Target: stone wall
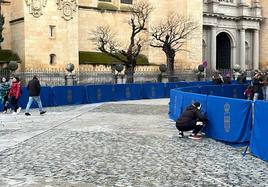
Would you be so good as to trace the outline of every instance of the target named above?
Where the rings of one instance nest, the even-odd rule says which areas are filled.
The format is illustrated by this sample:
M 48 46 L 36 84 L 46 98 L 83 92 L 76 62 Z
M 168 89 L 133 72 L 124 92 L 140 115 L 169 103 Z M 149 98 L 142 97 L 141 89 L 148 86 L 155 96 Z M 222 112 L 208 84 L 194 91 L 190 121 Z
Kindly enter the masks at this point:
M 78 67 L 78 19 L 77 6 L 75 9 L 76 12 L 73 12 L 72 18 L 70 17 L 68 18 L 64 17 L 63 10 L 64 7 L 61 7 L 56 4 L 56 0 L 49 0 L 46 4 L 43 9 L 42 15 L 37 17 L 29 13 L 28 8 L 26 4 L 24 4 L 24 8 L 28 11 L 25 12 L 25 25 L 27 25 L 25 28 L 25 48 L 27 49 L 25 52 L 25 67 L 26 69 L 34 67 L 35 68 L 49 68 L 53 69 L 59 68 L 63 68 L 69 63 L 73 63 L 77 69 Z M 55 53 L 55 60 L 52 66 L 50 63 L 50 55 Z M 51 36 L 51 28 L 49 27 L 54 27 L 53 32 L 53 36 Z
M 125 49 L 129 41 L 130 29 L 127 22 L 129 19 L 129 13 L 122 11 L 113 11 L 97 9 L 98 4 L 98 0 L 78 0 L 79 7 L 73 13 L 72 19 L 66 20 L 63 13 L 63 9 L 59 10 L 60 7 L 56 4 L 57 0 L 40 0 L 43 6 L 36 10 L 32 5 L 32 1 L 18 0 L 11 0 L 10 20 L 17 20 L 10 24 L 11 31 L 10 32 L 10 42 L 6 41 L 5 48 L 10 48 L 19 55 L 22 60 L 22 69 L 37 68 L 49 68 L 53 69 L 65 67 L 67 63 L 73 63 L 77 69 L 79 65 L 78 51 L 96 51 L 96 47 L 90 39 L 89 33 L 99 25 L 110 24 L 117 35 L 118 39 Z M 184 48 L 190 52 L 177 52 L 175 66 L 185 69 L 191 69 L 195 67 L 201 62 L 202 50 L 202 1 L 198 0 L 174 0 L 164 1 L 148 0 L 155 8 L 148 24 L 148 28 L 157 23 L 171 12 L 175 11 L 195 20 L 199 25 L 199 27 L 188 40 Z M 166 62 L 165 55 L 161 50 L 148 47 L 145 47 L 142 52 L 148 57 L 151 63 L 161 64 Z M 120 0 L 113 0 L 111 3 L 119 8 L 126 7 L 127 5 L 120 4 Z M 55 54 L 56 56 L 54 65 L 50 65 L 50 54 Z M 50 26 L 54 26 L 54 36 L 50 37 Z M 149 33 L 144 37 L 149 38 Z
M 10 24 L 9 25 L 10 17 L 10 5 L 12 4 L 8 3 L 2 3 L 1 8 L 3 14 L 5 19 L 4 29 L 2 35 L 3 33 L 4 40 L 1 44 L 1 47 L 4 49 L 11 49 L 11 45 Z
M 169 14 L 173 12 L 177 12 L 181 15 L 183 15 L 196 21 L 199 26 L 197 30 L 191 36 L 184 47 L 190 52 L 179 52 L 176 57 L 175 66 L 188 69 L 191 69 L 197 66 L 201 61 L 202 55 L 202 2 L 199 0 L 190 1 L 180 0 L 161 1 L 149 0 L 149 1 L 154 8 L 154 10 L 151 16 L 148 24 L 148 28 L 160 22 L 165 17 Z M 117 33 L 118 39 L 122 45 L 126 47 L 129 41 L 130 31 L 129 25 L 126 23 L 129 19 L 129 13 L 125 12 L 115 11 L 102 11 L 94 9 L 86 8 L 79 8 L 79 51 L 95 51 L 96 47 L 90 39 L 89 33 L 93 30 L 99 25 L 103 25 L 107 24 L 112 26 L 114 32 Z M 141 53 L 145 54 L 149 58 L 149 62 L 159 64 L 166 63 L 166 58 L 164 53 L 161 49 L 157 49 L 146 46 Z M 91 1 L 90 2 L 83 0 L 78 1 L 80 5 L 89 7 L 93 6 L 97 6 L 97 1 Z M 113 4 L 119 7 L 118 0 L 114 0 Z M 147 34 L 146 38 L 149 38 L 149 34 Z
M 267 19 L 264 19 L 262 22 L 261 26 L 260 35 L 260 67 L 261 69 L 265 69 L 268 64 L 268 57 L 267 53 L 268 49 L 268 28 Z M 264 18 L 267 18 L 268 16 L 268 1 L 266 0 L 261 0 L 262 10 L 262 14 Z

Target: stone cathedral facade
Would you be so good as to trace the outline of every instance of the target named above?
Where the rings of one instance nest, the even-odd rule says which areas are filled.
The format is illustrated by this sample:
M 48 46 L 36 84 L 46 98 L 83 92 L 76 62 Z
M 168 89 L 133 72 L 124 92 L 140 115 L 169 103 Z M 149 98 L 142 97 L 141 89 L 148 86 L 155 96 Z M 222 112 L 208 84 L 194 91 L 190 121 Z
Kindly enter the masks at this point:
M 18 54 L 21 60 L 21 70 L 47 68 L 63 68 L 69 63 L 74 63 L 76 70 L 79 70 L 79 51 L 96 51 L 96 48 L 90 39 L 89 33 L 99 25 L 109 24 L 117 34 L 118 40 L 124 47 L 128 43 L 130 31 L 127 22 L 129 19 L 129 13 L 125 11 L 127 6 L 131 6 L 137 0 L 10 0 L 2 5 L 2 11 L 5 17 L 6 22 L 3 35 L 5 39 L 1 46 L 5 49 L 10 49 Z M 148 28 L 156 24 L 169 14 L 175 12 L 190 18 L 198 24 L 198 27 L 187 41 L 184 46 L 189 52 L 179 52 L 176 56 L 175 64 L 178 68 L 185 69 L 191 69 L 195 68 L 204 61 L 208 61 L 208 68 L 213 70 L 218 69 L 231 69 L 235 64 L 239 64 L 243 70 L 250 69 L 265 69 L 268 64 L 268 25 L 265 18 L 268 16 L 268 0 L 262 0 L 154 0 L 147 0 L 155 8 L 150 18 L 148 24 Z M 165 55 L 161 50 L 148 47 L 144 47 L 142 53 L 148 57 L 149 62 L 157 64 L 165 63 Z M 113 10 L 100 7 L 104 4 L 107 7 L 115 7 Z

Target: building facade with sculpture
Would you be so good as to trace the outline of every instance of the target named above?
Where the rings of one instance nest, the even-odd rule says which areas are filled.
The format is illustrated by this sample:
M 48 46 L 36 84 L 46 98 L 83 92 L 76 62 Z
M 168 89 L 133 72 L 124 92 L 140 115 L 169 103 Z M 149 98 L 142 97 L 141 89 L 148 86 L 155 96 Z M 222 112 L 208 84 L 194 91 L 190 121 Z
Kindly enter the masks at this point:
M 130 29 L 127 23 L 129 19 L 129 14 L 126 10 L 136 0 L 32 0 L 10 0 L 6 3 L 2 4 L 2 11 L 5 17 L 6 21 L 4 28 L 4 41 L 1 46 L 5 49 L 9 49 L 18 54 L 21 60 L 21 70 L 49 68 L 65 68 L 66 64 L 71 63 L 75 65 L 76 70 L 79 70 L 79 51 L 97 51 L 96 47 L 90 39 L 90 32 L 98 26 L 108 24 L 112 27 L 117 35 L 118 41 L 124 46 L 129 41 Z M 233 68 L 235 64 L 239 64 L 243 70 L 250 69 L 264 69 L 268 64 L 268 56 L 266 55 L 268 48 L 268 28 L 265 17 L 268 15 L 268 2 L 264 0 L 203 0 L 203 2 L 199 0 L 172 0 L 166 1 L 148 0 L 154 8 L 154 10 L 148 22 L 148 29 L 172 12 L 176 12 L 192 19 L 199 25 L 185 44 L 186 51 L 177 53 L 175 61 L 175 66 L 180 69 L 194 69 L 204 61 L 208 61 L 208 68 L 213 69 L 229 69 Z M 146 46 L 141 53 L 147 56 L 150 63 L 161 64 L 166 63 L 165 55 L 161 50 Z

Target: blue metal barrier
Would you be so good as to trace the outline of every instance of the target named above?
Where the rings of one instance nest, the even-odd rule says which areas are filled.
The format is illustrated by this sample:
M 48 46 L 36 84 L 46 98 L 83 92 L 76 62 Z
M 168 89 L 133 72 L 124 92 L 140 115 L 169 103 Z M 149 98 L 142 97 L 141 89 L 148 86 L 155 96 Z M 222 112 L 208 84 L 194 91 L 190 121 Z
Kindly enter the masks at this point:
M 163 83 L 146 83 L 142 85 L 142 91 L 144 100 L 145 99 L 151 99 L 164 98 L 165 96 L 165 84 Z
M 268 145 L 267 147 L 268 137 L 267 135 L 268 131 L 267 118 L 266 113 L 268 110 L 268 103 L 263 101 L 258 101 L 254 102 L 254 124 L 252 128 L 252 134 L 250 142 L 250 149 L 252 154 L 266 161 L 268 161 Z
M 86 98 L 86 94 L 85 87 L 83 86 L 55 86 L 57 87 L 52 87 L 53 98 L 54 106 L 69 105 L 78 104 L 82 104 L 87 103 Z
M 105 85 L 90 85 L 86 86 L 86 90 L 87 100 L 88 103 L 93 103 L 106 102 L 113 101 L 114 95 L 114 89 L 113 85 L 109 85 L 103 84 Z
M 117 101 L 128 100 L 135 100 L 142 99 L 142 85 L 140 84 L 118 84 L 114 85 L 114 96 L 113 100 Z

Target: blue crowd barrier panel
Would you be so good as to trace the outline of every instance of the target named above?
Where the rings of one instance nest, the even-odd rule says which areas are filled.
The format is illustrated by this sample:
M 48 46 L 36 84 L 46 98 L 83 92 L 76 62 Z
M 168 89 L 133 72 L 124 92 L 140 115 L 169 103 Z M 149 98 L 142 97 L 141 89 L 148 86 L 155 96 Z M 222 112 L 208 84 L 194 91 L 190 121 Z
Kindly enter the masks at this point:
M 173 91 L 172 89 L 170 94 L 169 111 L 169 118 L 175 121 L 176 121 L 179 115 L 181 114 L 182 110 L 183 98 L 184 92 L 182 91 L 173 89 Z
M 89 103 L 93 103 L 106 102 L 113 101 L 114 96 L 114 89 L 113 85 L 104 84 L 102 85 L 90 85 L 86 86 L 86 90 L 87 100 Z
M 151 99 L 164 98 L 165 96 L 165 84 L 163 83 L 146 83 L 142 85 L 143 89 L 142 90 L 143 98 L 146 99 Z
M 202 105 L 201 110 L 203 113 L 207 112 L 207 96 L 205 95 L 193 93 L 185 93 L 183 94 L 182 111 L 183 111 L 190 105 L 194 103 L 194 102 L 198 102 Z
M 230 98 L 232 98 L 245 99 L 244 92 L 247 86 L 248 85 L 223 85 L 222 88 L 223 92 L 222 96 Z
M 82 104 L 86 103 L 86 96 L 85 87 L 83 86 L 55 86 L 57 87 L 52 87 L 54 102 L 54 106 L 68 105 L 77 104 Z
M 41 91 L 40 96 L 42 102 L 42 106 L 45 107 L 49 107 L 54 105 L 53 102 L 53 97 L 52 88 L 50 87 L 41 87 Z M 26 108 L 28 101 L 29 97 L 29 93 L 26 87 L 23 87 L 22 94 L 22 96 L 20 97 L 18 105 L 23 108 Z M 37 108 L 38 106 L 36 102 L 33 102 L 31 106 L 31 108 Z
M 223 93 L 222 86 L 207 86 L 207 95 L 222 96 L 223 96 Z
M 166 98 L 170 97 L 170 90 L 172 89 L 185 87 L 190 85 L 189 84 L 188 82 L 175 82 L 173 83 L 165 83 L 165 97 L 168 97 Z
M 204 86 L 209 84 L 209 82 L 205 81 L 194 81 L 192 82 L 188 82 L 189 86 Z
M 268 140 L 267 131 L 268 133 L 267 117 L 265 114 L 268 110 L 268 103 L 264 101 L 258 101 L 254 102 L 254 121 L 252 129 L 252 133 L 250 143 L 250 150 L 252 154 L 266 161 L 268 161 L 268 148 L 267 144 Z
M 114 87 L 114 99 L 115 101 L 130 100 L 137 100 L 142 98 L 142 88 L 141 84 L 115 84 Z
M 200 93 L 200 87 L 196 86 L 192 86 L 192 87 L 181 88 L 182 91 L 192 93 L 198 93 L 196 94 Z
M 250 140 L 251 123 L 252 115 L 251 108 L 252 102 L 247 100 L 236 99 L 219 97 L 215 96 L 207 96 L 207 113 L 209 121 L 209 125 L 206 127 L 205 131 L 208 137 L 218 140 L 235 143 L 239 143 L 246 142 Z

